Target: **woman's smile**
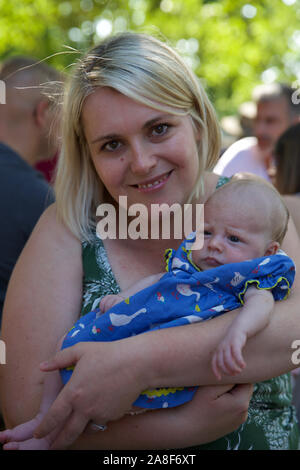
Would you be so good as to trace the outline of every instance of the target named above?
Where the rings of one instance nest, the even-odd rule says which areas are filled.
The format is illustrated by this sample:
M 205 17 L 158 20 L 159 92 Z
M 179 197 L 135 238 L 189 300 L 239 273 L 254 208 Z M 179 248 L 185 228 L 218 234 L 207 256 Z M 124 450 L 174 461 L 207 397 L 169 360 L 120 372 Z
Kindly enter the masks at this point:
M 171 176 L 171 175 L 174 170 L 172 170 L 162 175 L 158 176 L 155 177 L 137 184 L 131 185 L 129 186 L 131 186 L 138 189 L 138 191 L 143 192 L 148 192 L 155 191 L 162 188 L 167 182 Z

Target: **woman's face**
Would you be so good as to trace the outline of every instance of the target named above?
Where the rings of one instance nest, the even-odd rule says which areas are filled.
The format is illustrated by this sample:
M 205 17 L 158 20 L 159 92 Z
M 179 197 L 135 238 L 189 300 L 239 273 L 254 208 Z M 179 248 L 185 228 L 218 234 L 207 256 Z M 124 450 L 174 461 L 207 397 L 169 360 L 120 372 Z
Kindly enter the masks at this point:
M 119 196 L 127 196 L 127 205 L 138 203 L 144 204 L 148 209 L 151 204 L 157 204 L 166 203 L 170 205 L 176 202 L 182 204 L 187 200 L 196 181 L 198 170 L 197 137 L 190 116 L 180 117 L 153 109 L 147 106 L 140 104 L 112 89 L 107 87 L 98 89 L 88 96 L 84 104 L 82 113 L 84 132 L 96 171 L 107 190 L 114 199 L 119 203 Z

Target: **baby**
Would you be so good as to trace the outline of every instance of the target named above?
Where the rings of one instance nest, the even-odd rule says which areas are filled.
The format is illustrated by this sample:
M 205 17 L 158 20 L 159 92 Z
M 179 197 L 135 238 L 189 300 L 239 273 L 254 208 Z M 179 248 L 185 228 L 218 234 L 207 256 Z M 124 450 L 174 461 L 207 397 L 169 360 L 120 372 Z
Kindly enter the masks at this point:
M 243 305 L 240 314 L 236 316 L 212 357 L 212 369 L 217 378 L 221 379 L 221 373 L 232 375 L 240 373 L 245 366 L 242 352 L 247 339 L 260 331 L 268 324 L 275 300 L 286 299 L 294 279 L 295 269 L 292 260 L 279 249 L 286 232 L 289 217 L 288 212 L 277 191 L 268 183 L 255 177 L 241 174 L 217 190 L 206 202 L 204 213 L 204 246 L 199 250 L 192 250 L 195 234 L 185 239 L 177 250 L 169 249 L 166 253 L 167 272 L 147 277 L 127 290 L 115 295 L 108 295 L 101 300 L 99 308 L 79 319 L 63 340 L 63 349 L 81 341 L 112 341 L 155 329 L 172 327 L 207 320 Z M 194 387 L 157 389 L 144 391 L 134 403 L 131 412 L 178 406 L 192 399 L 198 388 Z M 7 442 L 3 448 L 22 448 L 17 441 L 33 442 L 33 448 L 40 448 L 37 439 L 32 439 L 34 429 L 54 400 L 61 385 L 51 383 L 49 378 L 45 383 L 41 411 L 37 418 L 16 428 L 0 433 L 0 442 Z M 62 379 L 65 384 L 72 373 L 72 368 L 60 371 Z

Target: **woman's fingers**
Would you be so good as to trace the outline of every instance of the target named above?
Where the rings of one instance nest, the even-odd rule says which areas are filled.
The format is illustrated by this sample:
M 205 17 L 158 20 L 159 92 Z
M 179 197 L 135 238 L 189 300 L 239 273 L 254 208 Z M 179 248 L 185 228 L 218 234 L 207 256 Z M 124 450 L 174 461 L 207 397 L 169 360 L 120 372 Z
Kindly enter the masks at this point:
M 62 427 L 66 420 L 68 419 L 72 412 L 72 402 L 69 398 L 68 387 L 67 385 L 60 393 L 45 416 L 42 421 L 37 427 L 34 432 L 34 437 L 38 439 L 44 437 L 52 432 L 56 429 Z
M 199 413 L 199 419 L 205 427 L 205 433 L 203 442 L 210 442 L 233 431 L 243 424 L 247 418 L 249 403 L 253 389 L 250 384 L 236 385 L 226 384 L 222 385 L 199 387 L 191 403 L 183 406 L 193 407 L 193 414 Z M 200 427 L 199 432 L 202 432 Z
M 229 392 L 229 394 L 233 397 L 237 411 L 238 412 L 240 413 L 244 421 L 247 419 L 249 402 L 253 393 L 253 385 L 251 384 L 236 384 Z
M 89 420 L 84 416 L 77 413 L 73 412 L 70 416 L 68 420 L 51 445 L 51 449 L 60 450 L 66 449 L 82 434 L 85 429 L 87 425 Z
M 48 360 L 41 363 L 40 368 L 41 370 L 46 372 L 64 368 L 73 365 L 78 361 L 80 356 L 79 351 L 79 344 L 62 350 L 56 353 L 53 357 Z
M 249 384 L 239 384 L 232 387 L 228 390 L 223 392 L 219 397 L 216 397 L 215 402 L 216 411 L 222 411 L 222 415 L 226 418 L 227 413 L 231 420 L 232 430 L 236 429 L 239 426 L 246 421 L 248 414 L 249 401 L 250 401 L 253 391 L 253 386 Z

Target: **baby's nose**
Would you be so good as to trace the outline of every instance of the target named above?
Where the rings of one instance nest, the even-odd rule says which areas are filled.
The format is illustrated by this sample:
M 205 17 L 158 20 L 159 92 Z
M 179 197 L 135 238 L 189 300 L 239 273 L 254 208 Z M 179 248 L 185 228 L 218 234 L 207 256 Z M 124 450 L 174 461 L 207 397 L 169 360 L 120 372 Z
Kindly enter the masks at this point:
M 209 241 L 208 246 L 210 249 L 217 250 L 221 251 L 222 249 L 222 241 L 220 237 L 218 236 L 212 236 Z

